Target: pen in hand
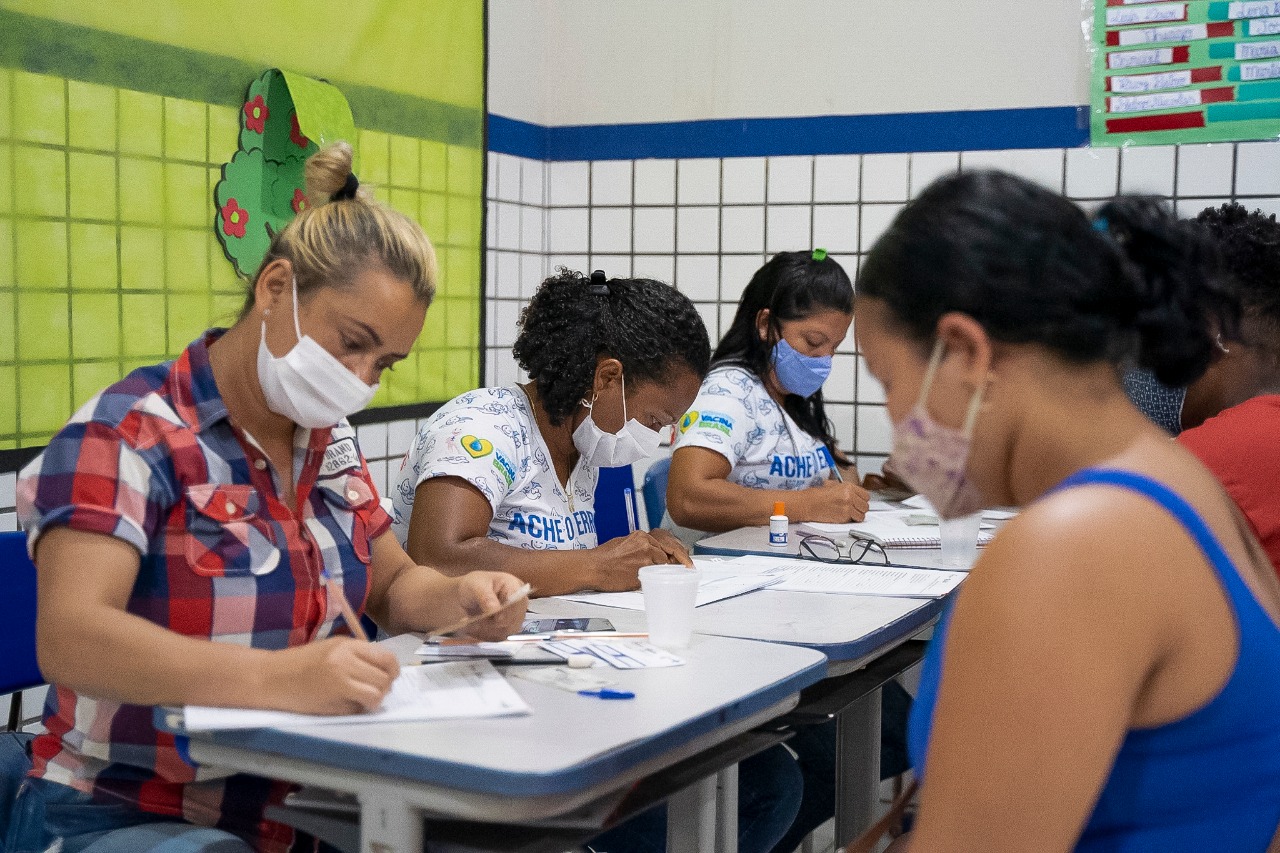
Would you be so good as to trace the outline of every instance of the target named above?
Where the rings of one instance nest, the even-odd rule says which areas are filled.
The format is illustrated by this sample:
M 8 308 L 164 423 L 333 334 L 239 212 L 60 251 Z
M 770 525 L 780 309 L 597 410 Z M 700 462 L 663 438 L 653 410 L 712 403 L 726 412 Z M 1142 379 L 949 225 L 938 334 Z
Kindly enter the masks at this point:
M 366 642 L 371 641 L 359 618 L 355 613 L 342 590 L 331 577 L 326 569 L 322 569 L 321 575 L 330 599 L 336 600 L 342 616 L 352 636 Z

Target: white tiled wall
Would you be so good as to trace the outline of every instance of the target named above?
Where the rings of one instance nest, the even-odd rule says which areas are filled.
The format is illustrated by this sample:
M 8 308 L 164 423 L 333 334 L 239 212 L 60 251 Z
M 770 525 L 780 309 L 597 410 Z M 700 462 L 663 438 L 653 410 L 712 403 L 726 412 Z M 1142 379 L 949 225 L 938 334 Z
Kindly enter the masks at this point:
M 489 204 L 490 232 L 486 381 L 492 385 L 513 382 L 520 374 L 510 355 L 518 312 L 541 278 L 559 265 L 581 270 L 600 268 L 612 276 L 647 276 L 671 282 L 697 304 L 714 342 L 725 329 L 750 275 L 774 252 L 823 246 L 855 277 L 860 259 L 908 201 L 938 176 L 963 169 L 1000 168 L 1035 180 L 1088 205 L 1122 192 L 1155 194 L 1172 200 L 1182 217 L 1229 199 L 1280 214 L 1280 142 L 1095 149 L 1051 149 L 753 158 L 542 163 L 500 154 L 490 154 Z M 824 391 L 841 446 L 855 453 L 865 471 L 878 469 L 892 441 L 881 390 L 864 368 L 850 338 L 844 343 Z
M 401 463 L 412 442 L 417 430 L 424 425 L 428 419 L 405 419 L 381 423 L 357 426 L 357 440 L 369 466 L 372 477 L 382 497 L 390 497 L 392 488 L 397 481 Z
M 16 514 L 14 510 L 15 502 L 16 472 L 0 472 L 0 532 L 14 532 L 17 528 Z

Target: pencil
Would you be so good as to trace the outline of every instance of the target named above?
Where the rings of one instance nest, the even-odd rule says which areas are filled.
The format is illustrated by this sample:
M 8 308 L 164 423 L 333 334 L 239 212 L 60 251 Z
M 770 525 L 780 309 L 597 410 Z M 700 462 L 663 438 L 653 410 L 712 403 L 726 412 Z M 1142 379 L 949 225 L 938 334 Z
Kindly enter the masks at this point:
M 345 595 L 330 576 L 326 570 L 322 570 L 322 575 L 329 597 L 337 601 L 343 619 L 352 635 L 357 638 L 366 642 L 371 641 L 360 620 L 351 607 Z

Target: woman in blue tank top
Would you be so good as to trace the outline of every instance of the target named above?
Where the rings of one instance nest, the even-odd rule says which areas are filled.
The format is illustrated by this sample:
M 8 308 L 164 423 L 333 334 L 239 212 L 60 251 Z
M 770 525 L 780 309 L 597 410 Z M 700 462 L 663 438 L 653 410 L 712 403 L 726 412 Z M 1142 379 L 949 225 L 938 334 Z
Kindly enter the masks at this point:
M 1205 238 L 1152 199 L 1122 198 L 1107 204 L 1094 221 L 1059 195 L 1004 173 L 978 172 L 943 178 L 905 208 L 863 263 L 854 326 L 868 368 L 885 386 L 899 473 L 948 517 L 1006 503 L 1026 508 L 989 545 L 954 601 L 930 648 L 912 721 L 912 757 L 924 783 L 917 826 L 906 845 L 912 853 L 1079 850 L 1094 853 L 1263 853 L 1280 819 L 1280 583 L 1262 551 L 1212 475 L 1129 404 L 1119 378 L 1123 366 L 1149 368 L 1166 385 L 1183 385 L 1206 368 L 1218 332 L 1230 340 L 1240 312 L 1219 283 Z

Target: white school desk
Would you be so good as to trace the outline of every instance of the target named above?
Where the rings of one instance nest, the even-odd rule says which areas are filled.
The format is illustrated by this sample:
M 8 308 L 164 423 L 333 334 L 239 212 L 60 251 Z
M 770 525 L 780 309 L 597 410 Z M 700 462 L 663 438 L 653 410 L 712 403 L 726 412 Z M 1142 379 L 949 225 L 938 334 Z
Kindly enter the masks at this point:
M 317 726 L 285 730 L 265 729 L 190 733 L 189 755 L 200 764 L 353 794 L 360 802 L 363 853 L 419 853 L 423 848 L 423 817 L 524 825 L 573 826 L 576 812 L 587 812 L 604 797 L 620 797 L 632 783 L 765 723 L 795 707 L 800 690 L 824 677 L 825 660 L 813 650 L 703 635 L 681 654 L 688 662 L 681 667 L 607 672 L 621 687 L 636 692 L 636 699 L 619 701 L 585 697 L 513 677 L 509 681 L 534 710 L 530 715 L 489 719 Z M 716 780 L 714 774 L 670 799 L 668 851 L 736 850 L 736 832 L 715 842 Z M 736 771 L 720 773 L 727 792 L 720 795 L 719 807 L 736 818 Z M 417 638 L 396 638 L 398 654 L 417 648 Z
M 842 677 L 868 666 L 930 629 L 945 604 L 940 600 L 782 592 L 765 589 L 699 607 L 695 612 L 694 629 L 697 634 L 739 637 L 808 648 L 822 653 L 827 657 L 826 678 Z M 836 846 L 847 843 L 873 822 L 879 796 L 880 692 L 878 687 L 837 712 Z M 552 598 L 530 601 L 530 612 L 555 617 L 600 616 L 610 619 L 619 630 L 644 630 L 644 613 L 579 603 Z M 905 669 L 918 660 L 919 654 L 906 656 Z M 727 557 L 754 551 L 717 551 Z

